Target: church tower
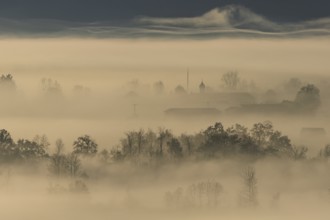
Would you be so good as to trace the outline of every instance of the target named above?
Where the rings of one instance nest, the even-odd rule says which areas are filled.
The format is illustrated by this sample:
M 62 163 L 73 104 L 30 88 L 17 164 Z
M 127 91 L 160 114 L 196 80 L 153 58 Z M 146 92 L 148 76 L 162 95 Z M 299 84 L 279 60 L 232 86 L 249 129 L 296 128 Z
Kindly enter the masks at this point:
M 206 86 L 205 85 L 203 81 L 202 81 L 199 86 L 199 89 L 201 94 L 205 93 Z

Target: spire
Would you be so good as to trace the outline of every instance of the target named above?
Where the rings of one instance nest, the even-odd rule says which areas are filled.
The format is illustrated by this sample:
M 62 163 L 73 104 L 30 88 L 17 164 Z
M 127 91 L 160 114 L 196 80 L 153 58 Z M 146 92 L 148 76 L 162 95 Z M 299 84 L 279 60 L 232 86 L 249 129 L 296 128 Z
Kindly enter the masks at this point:
M 200 92 L 200 93 L 204 93 L 206 88 L 206 87 L 203 81 L 202 81 L 199 86 Z
M 188 94 L 189 92 L 189 67 L 187 70 L 187 88 L 186 89 Z

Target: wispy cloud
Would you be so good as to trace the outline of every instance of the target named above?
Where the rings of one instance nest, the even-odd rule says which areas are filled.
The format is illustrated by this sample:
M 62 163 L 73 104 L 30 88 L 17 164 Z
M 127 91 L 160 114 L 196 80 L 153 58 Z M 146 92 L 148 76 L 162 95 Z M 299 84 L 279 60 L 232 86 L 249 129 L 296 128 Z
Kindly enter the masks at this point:
M 296 37 L 319 36 L 330 36 L 330 18 L 325 18 L 317 20 L 295 23 L 278 23 L 256 14 L 247 8 L 240 6 L 225 6 L 227 7 L 214 9 L 198 17 L 184 18 L 167 18 L 139 17 L 128 23 L 113 25 L 110 23 L 79 23 L 48 20 L 23 20 L 25 21 L 0 20 L 0 36 L 4 37 L 8 36 L 23 37 L 82 37 L 105 38 L 140 38 L 144 37 L 171 38 L 209 38 L 232 37 Z

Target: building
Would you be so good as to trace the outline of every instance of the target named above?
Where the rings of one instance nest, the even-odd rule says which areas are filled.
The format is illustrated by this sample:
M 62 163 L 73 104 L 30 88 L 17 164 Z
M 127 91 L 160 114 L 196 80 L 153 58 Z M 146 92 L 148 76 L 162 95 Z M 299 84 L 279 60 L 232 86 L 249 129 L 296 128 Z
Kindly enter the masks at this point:
M 220 116 L 221 113 L 222 112 L 215 108 L 170 108 L 164 111 L 165 115 L 169 117 L 187 118 L 198 117 L 207 117 L 214 118 Z

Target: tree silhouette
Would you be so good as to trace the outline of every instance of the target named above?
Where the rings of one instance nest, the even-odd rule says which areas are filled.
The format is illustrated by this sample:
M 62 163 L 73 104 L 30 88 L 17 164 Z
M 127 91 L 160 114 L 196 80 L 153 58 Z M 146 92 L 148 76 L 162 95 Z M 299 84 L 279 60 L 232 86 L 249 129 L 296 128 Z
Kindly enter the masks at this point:
M 143 129 L 141 129 L 135 133 L 136 136 L 138 155 L 140 155 L 143 149 L 143 147 L 146 141 L 145 137 L 145 133 Z
M 194 142 L 193 138 L 194 136 L 192 135 L 182 134 L 179 138 L 182 143 L 182 144 L 186 149 L 187 152 L 189 156 L 192 155 L 194 146 Z
M 238 72 L 234 71 L 230 71 L 232 72 L 228 72 L 224 74 L 223 74 L 222 78 L 221 78 L 226 88 L 233 90 L 236 90 L 239 82 L 240 82 L 240 80 Z
M 295 101 L 301 109 L 306 111 L 308 112 L 312 112 L 318 109 L 318 108 L 321 104 L 320 93 L 320 91 L 317 87 L 312 84 L 308 84 L 300 89 L 297 94 L 296 97 Z
M 287 92 L 291 92 L 295 91 L 294 92 L 298 90 L 300 87 L 301 89 L 302 84 L 302 81 L 298 78 L 291 78 L 284 86 L 284 87 Z
M 16 85 L 12 75 L 10 74 L 3 75 L 5 74 L 1 75 L 0 80 L 0 88 L 6 91 L 12 91 L 16 89 Z
M 36 159 L 44 157 L 47 155 L 45 150 L 44 147 L 36 143 L 36 142 L 25 139 L 20 139 L 19 141 L 18 139 L 17 145 L 19 153 L 19 157 L 26 160 L 32 159 Z
M 251 135 L 252 137 L 259 146 L 265 147 L 265 146 L 269 140 L 272 135 L 274 131 L 272 123 L 268 121 L 266 121 L 262 123 L 258 123 L 254 124 L 252 129 L 251 130 Z
M 135 148 L 134 150 L 135 138 L 135 133 L 134 131 L 130 131 L 125 133 L 125 138 L 121 140 L 122 145 L 123 147 L 123 151 L 125 156 L 131 156 L 129 157 L 133 156 L 134 152 Z
M 182 152 L 182 148 L 180 143 L 178 139 L 176 138 L 171 138 L 167 143 L 170 155 L 175 159 L 181 158 L 183 156 Z
M 291 158 L 295 160 L 299 160 L 306 159 L 306 155 L 308 151 L 308 148 L 305 146 L 294 146 L 292 147 Z
M 179 85 L 175 88 L 175 91 L 174 89 L 175 94 L 180 95 L 182 95 L 187 94 L 187 93 L 183 86 Z
M 54 80 L 50 78 L 43 78 L 41 81 L 42 90 L 44 91 L 47 96 L 56 97 L 60 96 L 62 95 L 62 91 L 61 86 L 58 82 L 59 81 Z
M 87 156 L 95 155 L 97 152 L 97 148 L 98 146 L 94 140 L 88 135 L 83 135 L 85 136 L 78 137 L 76 141 L 73 142 L 74 149 L 73 153 L 80 154 Z
M 327 144 L 324 148 L 320 150 L 319 156 L 321 159 L 328 160 L 330 157 L 330 144 Z
M 33 139 L 33 141 L 37 143 L 39 145 L 45 149 L 47 149 L 50 145 L 50 144 L 46 135 L 36 135 Z
M 165 145 L 167 139 L 168 139 L 173 136 L 172 135 L 170 131 L 170 130 L 162 128 L 160 128 L 158 132 L 158 136 L 157 139 L 159 143 L 159 152 L 158 152 L 161 157 L 163 156 L 163 151 L 164 143 Z
M 205 156 L 209 158 L 216 157 L 220 153 L 224 153 L 227 143 L 228 138 L 228 134 L 224 129 L 223 125 L 219 122 L 218 122 L 213 125 L 214 126 L 210 126 L 204 131 L 203 132 L 204 138 L 204 142 L 199 150 L 204 153 Z
M 0 132 L 0 155 L 3 161 L 4 160 L 8 160 L 13 159 L 12 157 L 17 153 L 17 149 L 13 140 L 10 134 L 7 130 L 3 129 L 1 129 Z
M 55 152 L 50 158 L 50 162 L 49 169 L 51 173 L 58 177 L 59 177 L 63 176 L 66 172 L 67 159 L 65 155 L 63 154 L 64 144 L 62 140 L 61 139 L 57 139 L 55 145 Z
M 267 152 L 277 156 L 286 156 L 290 157 L 293 150 L 290 139 L 286 136 L 284 136 L 278 131 L 274 131 L 271 135 L 267 144 L 268 145 L 266 150 Z
M 160 95 L 162 95 L 164 93 L 165 87 L 163 82 L 161 81 L 157 81 L 159 82 L 155 82 L 153 86 L 153 87 L 155 94 Z
M 78 176 L 80 171 L 81 165 L 81 161 L 78 156 L 79 155 L 75 153 L 71 153 L 66 156 L 66 166 L 67 172 L 68 172 L 70 177 L 74 178 Z
M 250 166 L 249 166 L 245 168 L 242 173 L 241 176 L 243 183 L 243 188 L 240 194 L 240 205 L 244 207 L 254 207 L 258 205 L 257 194 L 257 183 L 256 172 L 254 168 Z

